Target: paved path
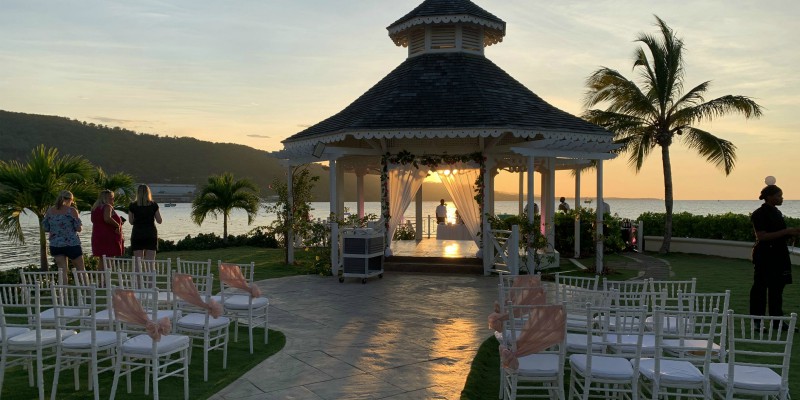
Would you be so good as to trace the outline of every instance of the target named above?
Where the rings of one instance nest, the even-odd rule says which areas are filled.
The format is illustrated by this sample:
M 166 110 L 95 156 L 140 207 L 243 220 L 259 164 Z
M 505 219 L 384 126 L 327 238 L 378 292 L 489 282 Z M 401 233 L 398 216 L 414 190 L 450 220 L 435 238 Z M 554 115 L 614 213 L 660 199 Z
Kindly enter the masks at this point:
M 283 332 L 287 338 L 286 347 L 211 398 L 217 400 L 248 399 L 325 399 L 458 399 L 478 347 L 491 333 L 487 326 L 487 316 L 496 297 L 498 278 L 494 276 L 451 275 L 392 273 L 381 279 L 371 279 L 364 286 L 357 279 L 349 279 L 340 285 L 336 279 L 316 276 L 297 276 L 263 281 L 258 283 L 270 299 L 270 327 Z
M 297 399 L 302 400 L 365 399 L 458 399 L 478 347 L 491 333 L 487 327 L 487 316 L 496 296 L 497 276 L 418 274 L 393 272 L 380 279 L 371 278 L 364 286 L 356 279 L 349 279 L 342 284 L 332 277 L 298 276 L 262 281 L 258 283 L 270 299 L 270 327 L 283 332 L 287 337 L 286 347 L 211 398 L 215 400 Z M 635 253 L 625 253 L 631 261 L 608 263 L 611 268 L 633 268 L 641 271 L 639 278 L 669 279 L 669 264 L 657 258 Z

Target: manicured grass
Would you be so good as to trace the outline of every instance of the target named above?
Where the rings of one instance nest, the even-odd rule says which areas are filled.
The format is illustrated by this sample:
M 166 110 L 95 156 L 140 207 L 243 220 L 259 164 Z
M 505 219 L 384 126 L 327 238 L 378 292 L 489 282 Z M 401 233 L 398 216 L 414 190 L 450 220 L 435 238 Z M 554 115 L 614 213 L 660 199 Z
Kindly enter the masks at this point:
M 157 259 L 171 258 L 174 264 L 177 258 L 195 261 L 202 261 L 210 259 L 212 263 L 212 270 L 215 276 L 215 282 L 218 278 L 217 260 L 233 263 L 244 263 L 255 262 L 254 280 L 260 280 L 307 274 L 309 267 L 320 250 L 315 249 L 308 251 L 298 249 L 295 253 L 296 265 L 287 265 L 285 261 L 284 249 L 273 249 L 254 247 L 231 247 L 209 250 L 179 251 L 157 253 Z
M 286 338 L 282 332 L 269 330 L 269 344 L 263 344 L 264 329 L 254 329 L 254 354 L 249 353 L 248 331 L 246 327 L 239 327 L 239 342 L 233 342 L 233 331 L 231 327 L 228 355 L 227 369 L 222 370 L 222 351 L 212 351 L 209 356 L 209 378 L 207 382 L 203 381 L 202 348 L 194 348 L 190 365 L 189 390 L 189 398 L 195 400 L 206 399 L 214 395 L 264 360 L 284 348 Z M 38 398 L 38 389 L 28 386 L 27 372 L 21 367 L 15 367 L 6 371 L 4 383 L 0 397 L 4 399 L 31 399 Z M 88 372 L 85 365 L 80 370 L 81 390 L 75 391 L 73 381 L 73 374 L 71 370 L 61 370 L 57 398 L 63 400 L 81 400 L 94 398 L 87 385 Z M 125 377 L 120 379 L 115 399 L 126 400 L 152 398 L 152 384 L 149 397 L 144 395 L 144 371 L 137 371 L 132 378 L 132 392 L 128 395 Z M 183 399 L 183 379 L 179 377 L 170 377 L 159 382 L 159 398 L 164 399 Z M 109 399 L 113 378 L 113 372 L 107 372 L 100 375 L 100 399 Z M 51 392 L 53 371 L 45 372 L 45 394 L 48 400 Z
M 671 279 L 682 280 L 697 278 L 697 286 L 696 291 L 710 293 L 731 290 L 730 306 L 736 313 L 749 314 L 749 293 L 753 277 L 753 267 L 751 261 L 710 256 L 675 253 L 664 255 L 652 253 L 650 255 L 664 260 L 668 262 L 674 275 Z M 499 364 L 498 343 L 494 336 L 490 336 L 479 349 L 474 360 L 462 394 L 462 399 L 496 399 L 499 392 Z M 784 311 L 787 315 L 793 312 L 800 313 L 800 266 L 793 266 L 793 274 L 796 284 L 786 286 L 784 293 Z M 797 344 L 800 339 L 800 334 L 795 334 L 790 370 L 790 391 L 796 395 L 800 392 L 800 354 L 800 348 Z M 611 279 L 619 279 L 612 274 Z M 621 273 L 620 277 L 628 275 Z

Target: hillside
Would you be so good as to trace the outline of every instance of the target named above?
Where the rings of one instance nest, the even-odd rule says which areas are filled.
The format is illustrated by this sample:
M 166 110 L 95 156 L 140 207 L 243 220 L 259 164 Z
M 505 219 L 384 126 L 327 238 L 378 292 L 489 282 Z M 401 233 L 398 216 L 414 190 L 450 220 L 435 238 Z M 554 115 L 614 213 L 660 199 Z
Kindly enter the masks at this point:
M 261 188 L 264 195 L 272 194 L 268 188 L 275 178 L 285 180 L 285 172 L 277 160 L 264 151 L 238 144 L 209 142 L 187 137 L 172 137 L 164 135 L 135 132 L 125 129 L 84 122 L 63 117 L 19 113 L 0 110 L 0 160 L 25 160 L 33 147 L 42 144 L 57 148 L 60 153 L 82 156 L 108 173 L 125 172 L 131 174 L 137 182 L 158 183 L 203 184 L 210 175 L 231 172 L 237 177 L 246 177 L 251 179 Z M 327 201 L 329 195 L 328 172 L 317 163 L 310 167 L 313 174 L 320 176 L 314 191 L 315 201 Z M 369 175 L 365 180 L 365 201 L 379 201 L 379 177 Z M 444 187 L 438 184 L 424 184 L 423 195 L 426 200 L 449 198 Z M 356 184 L 354 175 L 346 174 L 345 179 L 345 201 L 356 201 Z M 498 194 L 497 199 L 503 200 L 507 198 Z

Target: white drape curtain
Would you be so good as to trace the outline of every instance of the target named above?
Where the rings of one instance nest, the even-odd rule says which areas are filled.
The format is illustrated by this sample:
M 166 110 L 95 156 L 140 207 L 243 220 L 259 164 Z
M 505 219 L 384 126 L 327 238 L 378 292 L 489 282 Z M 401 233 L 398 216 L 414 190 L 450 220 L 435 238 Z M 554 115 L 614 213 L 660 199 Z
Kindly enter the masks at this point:
M 480 229 L 481 216 L 478 204 L 475 200 L 475 183 L 481 171 L 474 165 L 464 163 L 454 164 L 449 166 L 451 171 L 455 170 L 458 172 L 445 175 L 442 171 L 437 171 L 439 177 L 455 204 L 459 214 L 474 241 L 479 244 L 478 237 L 478 233 Z
M 390 165 L 388 175 L 389 210 L 390 216 L 388 235 L 389 241 L 393 236 L 395 231 L 402 220 L 405 212 L 413 198 L 421 186 L 430 169 L 426 166 L 421 165 L 417 168 L 410 164 L 404 165 Z

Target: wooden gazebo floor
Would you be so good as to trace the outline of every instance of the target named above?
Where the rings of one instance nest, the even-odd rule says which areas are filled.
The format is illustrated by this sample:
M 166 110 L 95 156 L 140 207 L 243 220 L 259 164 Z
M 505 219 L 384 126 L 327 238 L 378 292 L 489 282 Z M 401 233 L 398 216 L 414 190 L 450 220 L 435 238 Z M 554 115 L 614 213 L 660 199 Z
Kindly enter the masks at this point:
M 478 247 L 473 241 L 459 240 L 448 240 L 424 239 L 418 242 L 414 240 L 404 240 L 392 241 L 390 247 L 394 256 L 411 257 L 440 258 L 475 258 L 477 253 Z

